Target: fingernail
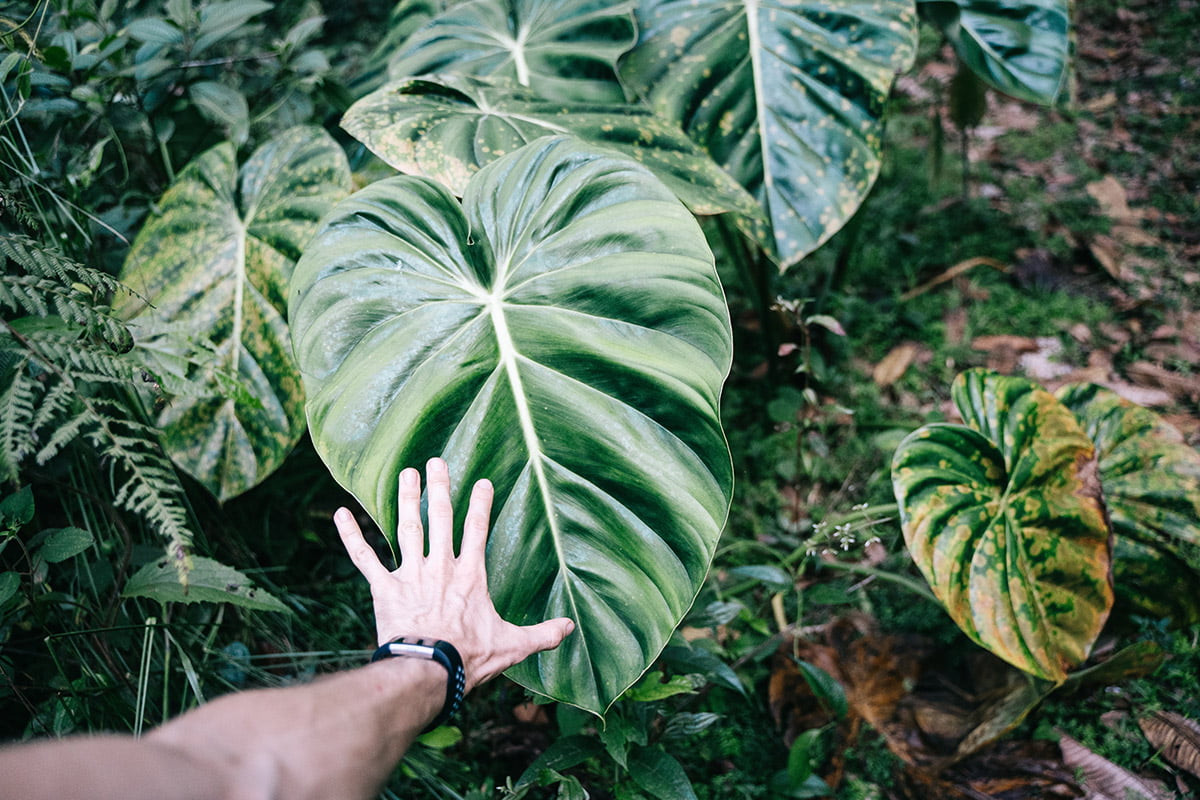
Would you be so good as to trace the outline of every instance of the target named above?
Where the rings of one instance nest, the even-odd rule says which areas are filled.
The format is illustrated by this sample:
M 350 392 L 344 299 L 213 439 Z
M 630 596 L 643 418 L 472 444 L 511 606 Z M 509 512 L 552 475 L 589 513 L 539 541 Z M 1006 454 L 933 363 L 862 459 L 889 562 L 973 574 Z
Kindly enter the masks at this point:
M 334 517 L 335 522 L 340 522 L 344 523 L 350 521 L 352 517 L 350 512 L 346 507 L 342 507 L 335 510 Z
M 407 468 L 402 471 L 400 478 L 402 482 L 407 486 L 412 486 L 416 485 L 418 477 L 417 471 L 412 468 Z

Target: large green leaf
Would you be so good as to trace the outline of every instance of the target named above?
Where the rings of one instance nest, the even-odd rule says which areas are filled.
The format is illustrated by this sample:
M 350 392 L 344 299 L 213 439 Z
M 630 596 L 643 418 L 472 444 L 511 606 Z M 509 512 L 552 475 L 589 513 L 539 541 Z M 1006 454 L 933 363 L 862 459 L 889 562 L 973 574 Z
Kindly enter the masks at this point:
M 1014 97 L 1042 104 L 1055 103 L 1066 84 L 1069 73 L 1070 36 L 1070 0 L 918 0 L 918 7 L 922 15 L 938 26 L 950 41 L 959 57 L 976 75 L 995 88 Z
M 1069 411 L 1050 394 L 1027 380 L 972 369 L 956 378 L 951 395 L 967 425 L 931 424 L 904 439 L 893 458 L 892 474 L 904 535 L 914 560 L 953 619 L 972 639 L 1016 666 L 1040 678 L 1061 682 L 1069 670 L 1085 660 L 1114 602 L 1110 577 L 1110 539 L 1092 444 Z
M 772 226 L 766 238 L 782 268 L 790 267 L 834 234 L 858 208 L 879 173 L 883 113 L 895 72 L 908 66 L 915 53 L 917 22 L 912 0 L 804 0 L 787 4 L 742 0 L 642 0 L 637 11 L 640 39 L 637 48 L 621 62 L 621 78 L 649 99 L 652 106 L 679 124 L 762 203 Z
M 600 713 L 641 675 L 664 646 L 701 586 L 727 513 L 732 482 L 730 460 L 718 418 L 719 392 L 730 365 L 732 330 L 708 246 L 694 219 L 662 183 L 633 161 L 594 152 L 574 138 L 542 138 L 484 167 L 469 183 L 461 206 L 447 189 L 427 179 L 405 176 L 375 183 L 338 205 L 297 266 L 289 314 L 307 392 L 307 411 L 314 443 L 336 478 L 356 496 L 389 536 L 395 536 L 398 473 L 434 455 L 444 455 L 458 480 L 454 503 L 461 514 L 471 482 L 490 476 L 497 490 L 488 558 L 491 594 L 502 615 L 518 624 L 569 615 L 579 627 L 558 650 L 532 657 L 509 674 L 536 692 Z
M 216 145 L 187 166 L 160 200 L 159 211 L 141 230 L 125 262 L 120 279 L 141 295 L 117 297 L 117 312 L 131 324 L 146 354 L 166 374 L 186 367 L 168 357 L 173 347 L 161 331 L 210 342 L 216 354 L 209 367 L 237 377 L 248 391 L 233 395 L 220 391 L 216 377 L 208 376 L 214 392 L 205 396 L 175 397 L 158 415 L 164 446 L 174 461 L 224 501 L 257 484 L 282 462 L 304 430 L 302 391 L 285 320 L 287 288 L 295 262 L 323 213 L 349 192 L 350 174 L 344 155 L 332 138 L 318 128 L 291 129 L 262 145 L 239 171 L 232 144 Z M 205 375 L 182 376 L 204 383 Z
M 409 37 L 389 61 L 388 74 L 394 79 L 441 72 L 509 78 L 551 100 L 593 102 L 621 102 L 625 95 L 616 79 L 615 61 L 634 44 L 633 1 L 611 2 L 604 0 L 473 0 L 451 6 Z
M 732 210 L 751 216 L 759 209 L 754 199 L 676 126 L 640 106 L 548 102 L 532 91 L 513 86 L 497 85 L 469 77 L 446 75 L 391 83 L 362 99 L 348 110 L 341 125 L 387 163 L 401 172 L 433 178 L 461 196 L 470 177 L 482 166 L 541 136 L 569 133 L 594 145 L 613 148 L 644 163 L 696 214 L 709 214 Z

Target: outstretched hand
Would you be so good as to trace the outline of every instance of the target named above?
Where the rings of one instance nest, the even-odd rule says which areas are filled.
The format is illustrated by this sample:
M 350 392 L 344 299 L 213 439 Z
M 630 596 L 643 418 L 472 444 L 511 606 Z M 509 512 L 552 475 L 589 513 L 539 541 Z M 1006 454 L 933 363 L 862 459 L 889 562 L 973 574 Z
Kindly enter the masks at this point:
M 420 515 L 420 474 L 411 467 L 400 473 L 397 541 L 402 563 L 394 572 L 385 567 L 365 540 L 351 512 L 341 507 L 333 518 L 349 556 L 371 586 L 379 645 L 401 636 L 436 638 L 451 642 L 463 657 L 468 691 L 535 653 L 556 647 L 575 629 L 572 620 L 562 617 L 530 626 L 518 626 L 501 619 L 488 593 L 485 554 L 493 492 L 491 482 L 482 479 L 474 485 L 465 521 L 459 555 L 455 556 L 449 473 L 445 461 L 435 458 L 426 465 L 428 500 L 428 556 L 425 552 L 425 534 Z

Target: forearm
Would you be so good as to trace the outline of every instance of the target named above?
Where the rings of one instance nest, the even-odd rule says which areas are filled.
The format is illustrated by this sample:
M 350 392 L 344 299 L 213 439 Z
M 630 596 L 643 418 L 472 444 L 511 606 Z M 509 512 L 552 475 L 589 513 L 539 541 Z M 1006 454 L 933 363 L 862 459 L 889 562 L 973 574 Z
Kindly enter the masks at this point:
M 423 727 L 435 716 L 445 699 L 446 671 L 435 663 L 409 659 L 390 659 L 293 688 L 251 691 L 222 697 L 163 725 L 140 740 L 120 736 L 88 737 L 0 749 L 0 800 L 52 800 L 84 796 L 98 800 L 266 800 L 276 798 L 296 800 L 373 797 Z
M 390 659 L 358 669 L 329 676 L 307 685 L 280 690 L 263 690 L 228 696 L 172 721 L 151 733 L 146 740 L 188 756 L 212 771 L 235 777 L 233 798 L 286 798 L 290 800 L 373 797 L 421 730 L 435 716 L 445 699 L 446 671 L 436 663 L 407 659 Z

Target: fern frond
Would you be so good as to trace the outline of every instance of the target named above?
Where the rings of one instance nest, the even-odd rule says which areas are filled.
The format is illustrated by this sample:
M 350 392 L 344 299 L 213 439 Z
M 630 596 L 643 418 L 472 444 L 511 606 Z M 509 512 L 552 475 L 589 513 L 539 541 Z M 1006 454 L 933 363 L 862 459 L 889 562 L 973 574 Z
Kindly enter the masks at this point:
M 133 345 L 133 339 L 127 327 L 120 321 L 109 316 L 106 311 L 96 306 L 94 298 L 72 285 L 64 285 L 53 280 L 26 275 L 22 276 L 2 275 L 0 279 L 0 307 L 5 307 L 19 313 L 45 317 L 52 313 L 80 326 L 79 333 L 95 335 L 117 352 L 127 352 Z
M 53 365 L 69 373 L 77 380 L 109 384 L 130 384 L 135 382 L 140 374 L 139 366 L 122 355 L 112 352 L 109 348 L 73 338 L 69 332 L 44 320 L 39 326 L 32 326 L 19 332 L 36 355 L 36 359 L 48 368 Z
M 120 353 L 132 348 L 132 337 L 124 324 L 110 315 L 102 300 L 114 294 L 124 292 L 133 294 L 132 290 L 106 273 L 83 266 L 54 250 L 42 246 L 28 237 L 0 233 L 0 256 L 15 263 L 26 274 L 13 276 L 6 268 L 0 276 L 0 304 L 18 312 L 39 316 L 49 316 L 51 306 L 56 314 L 83 327 L 85 331 L 99 337 Z
M 169 541 L 169 549 L 186 551 L 192 539 L 183 489 L 172 464 L 159 445 L 153 428 L 127 420 L 107 421 L 89 436 L 100 450 L 102 457 L 111 463 L 116 505 L 143 517 Z M 124 479 L 117 483 L 120 472 Z
M 37 400 L 42 391 L 42 385 L 29 375 L 26 362 L 22 361 L 0 373 L 0 443 L 0 478 L 10 481 L 18 480 L 18 467 L 22 460 L 35 449 L 33 422 Z
M 0 254 L 17 263 L 29 274 L 55 280 L 61 284 L 69 286 L 74 283 L 79 283 L 91 290 L 97 296 L 102 297 L 123 292 L 135 294 L 131 289 L 107 273 L 81 265 L 60 252 L 25 236 L 10 234 L 0 234 Z

